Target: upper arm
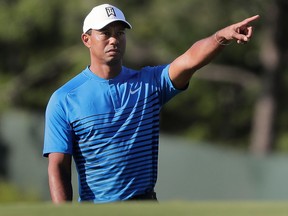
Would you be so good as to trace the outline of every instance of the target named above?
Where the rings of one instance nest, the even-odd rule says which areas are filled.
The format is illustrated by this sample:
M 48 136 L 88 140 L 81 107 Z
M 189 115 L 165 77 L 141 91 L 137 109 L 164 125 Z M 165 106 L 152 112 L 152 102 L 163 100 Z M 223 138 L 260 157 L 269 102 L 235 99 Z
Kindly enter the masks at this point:
M 68 154 L 72 154 L 73 138 L 73 131 L 70 125 L 69 121 L 67 117 L 67 111 L 64 109 L 65 105 L 62 105 L 64 102 L 63 98 L 53 94 L 47 106 L 45 116 L 45 120 L 44 143 L 43 154 L 46 158 L 50 153 L 56 152 Z
M 52 174 L 59 171 L 66 175 L 66 176 L 70 176 L 71 174 L 71 169 L 72 155 L 68 154 L 58 153 L 50 153 L 48 156 L 48 162 L 49 160 L 48 169 L 49 174 Z
M 71 160 L 72 156 L 68 154 L 58 153 L 50 153 L 48 156 L 49 163 L 48 168 L 49 184 L 51 197 L 53 202 L 56 203 L 60 203 L 68 201 L 71 201 L 73 196 L 73 192 L 71 178 Z
M 186 53 L 184 53 L 173 61 L 170 66 L 169 71 L 169 76 L 174 86 L 178 89 L 182 89 L 186 88 L 193 74 L 196 70 L 192 70 L 194 69 L 192 68 L 187 67 L 189 59 L 191 61 Z

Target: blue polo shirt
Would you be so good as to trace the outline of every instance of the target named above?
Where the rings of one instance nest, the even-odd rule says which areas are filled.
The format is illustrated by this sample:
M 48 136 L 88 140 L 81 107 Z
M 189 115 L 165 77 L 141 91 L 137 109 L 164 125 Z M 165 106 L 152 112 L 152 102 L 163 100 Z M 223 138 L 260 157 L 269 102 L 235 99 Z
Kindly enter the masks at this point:
M 79 183 L 79 201 L 91 201 L 96 203 L 109 202 L 128 199 L 136 195 L 144 194 L 153 190 L 155 186 L 157 177 L 158 151 L 159 127 L 159 113 L 162 106 L 180 91 L 174 88 L 168 74 L 169 65 L 153 67 L 145 67 L 138 71 L 122 67 L 121 73 L 113 79 L 106 80 L 99 77 L 90 71 L 88 67 L 79 74 L 56 91 L 51 97 L 46 110 L 45 134 L 43 155 L 46 157 L 51 153 L 55 152 L 73 155 L 78 173 Z

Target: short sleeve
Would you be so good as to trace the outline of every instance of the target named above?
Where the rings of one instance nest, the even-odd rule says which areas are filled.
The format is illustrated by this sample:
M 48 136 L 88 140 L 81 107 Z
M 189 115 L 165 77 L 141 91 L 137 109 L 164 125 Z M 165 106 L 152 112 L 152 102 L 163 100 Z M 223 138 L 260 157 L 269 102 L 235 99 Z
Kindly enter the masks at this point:
M 169 76 L 169 69 L 170 65 L 171 64 L 167 65 L 156 67 L 156 71 L 155 75 L 157 80 L 159 81 L 161 92 L 161 96 L 162 106 L 175 96 L 185 90 L 187 89 L 180 90 L 174 87 L 174 86 Z
M 47 106 L 45 116 L 45 122 L 44 141 L 43 156 L 47 157 L 51 153 L 56 153 L 54 152 L 61 153 L 72 154 L 73 140 L 73 134 L 64 109 L 63 104 L 60 103 L 60 98 L 54 93 L 50 99 Z

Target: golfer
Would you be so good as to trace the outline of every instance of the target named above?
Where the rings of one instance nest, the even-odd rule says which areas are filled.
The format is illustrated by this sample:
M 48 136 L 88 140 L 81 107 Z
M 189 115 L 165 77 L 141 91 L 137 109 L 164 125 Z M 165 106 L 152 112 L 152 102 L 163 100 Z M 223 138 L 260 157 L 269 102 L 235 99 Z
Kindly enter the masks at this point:
M 103 4 L 93 8 L 84 21 L 82 39 L 90 54 L 90 64 L 81 72 L 53 93 L 46 108 L 44 148 L 43 155 L 49 159 L 48 172 L 51 197 L 54 203 L 60 203 L 71 201 L 73 196 L 71 180 L 71 163 L 73 158 L 77 168 L 79 184 L 79 202 L 86 202 L 103 203 L 128 200 L 157 200 L 154 189 L 157 177 L 159 131 L 159 114 L 162 106 L 172 98 L 187 88 L 191 77 L 199 69 L 211 61 L 225 46 L 234 40 L 239 44 L 245 44 L 251 39 L 252 33 L 251 22 L 259 18 L 258 15 L 221 29 L 214 34 L 195 43 L 183 54 L 169 64 L 143 68 L 139 70 L 130 69 L 122 65 L 122 61 L 126 46 L 126 30 L 132 28 L 131 24 L 126 20 L 124 14 L 117 7 L 107 4 Z

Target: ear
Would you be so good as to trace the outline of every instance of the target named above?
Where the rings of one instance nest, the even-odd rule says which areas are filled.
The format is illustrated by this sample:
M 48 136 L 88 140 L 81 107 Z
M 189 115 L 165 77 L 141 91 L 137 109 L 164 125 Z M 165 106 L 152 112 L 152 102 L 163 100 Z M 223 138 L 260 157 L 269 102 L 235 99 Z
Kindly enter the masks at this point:
M 90 48 L 90 35 L 89 35 L 85 33 L 84 32 L 81 36 L 82 41 L 86 47 Z

